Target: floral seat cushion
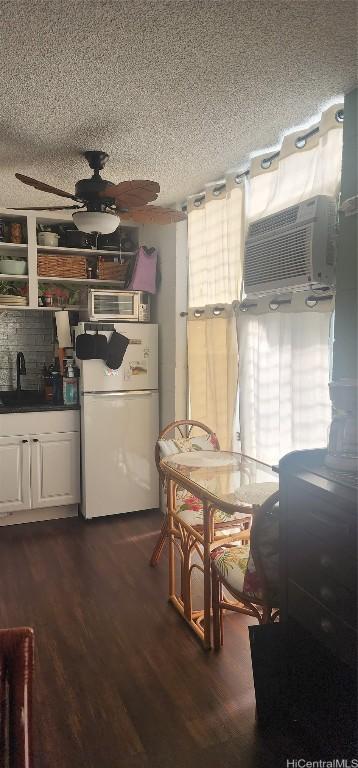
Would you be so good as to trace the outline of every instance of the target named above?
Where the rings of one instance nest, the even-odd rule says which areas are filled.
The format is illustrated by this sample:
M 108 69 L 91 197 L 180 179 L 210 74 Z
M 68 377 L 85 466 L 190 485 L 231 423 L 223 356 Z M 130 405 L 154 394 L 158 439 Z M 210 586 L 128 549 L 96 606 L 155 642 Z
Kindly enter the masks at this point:
M 224 580 L 228 586 L 233 588 L 234 591 L 246 595 L 249 599 L 262 601 L 263 597 L 262 589 L 254 564 L 250 551 L 250 544 L 241 545 L 233 543 L 225 546 L 221 546 L 214 549 L 211 553 L 212 562 L 218 573 Z
M 262 585 L 256 570 L 254 560 L 250 548 L 250 543 L 242 545 L 236 543 L 232 543 L 215 548 L 211 553 L 212 563 L 229 587 L 232 587 L 234 591 L 239 592 L 253 601 L 257 600 L 261 602 L 264 598 Z M 261 528 L 258 544 L 259 553 L 269 592 L 268 598 L 273 605 L 277 606 L 279 602 L 278 598 L 279 586 L 279 561 L 278 556 L 279 542 L 278 505 L 276 505 L 270 513 L 265 515 Z
M 183 489 L 178 488 L 176 496 L 177 512 L 183 521 L 194 527 L 199 526 L 203 526 L 203 502 Z M 217 527 L 223 524 L 226 528 L 231 522 L 236 528 L 238 523 L 247 520 L 247 514 L 243 514 L 239 512 L 232 514 L 228 514 L 220 510 L 216 510 L 214 514 L 214 521 Z
M 214 450 L 218 450 L 219 444 L 216 435 L 212 434 L 207 434 L 203 435 L 185 438 L 181 436 L 174 439 L 159 439 L 158 442 L 161 456 L 164 458 L 174 454 L 187 452 L 205 450 L 203 451 Z

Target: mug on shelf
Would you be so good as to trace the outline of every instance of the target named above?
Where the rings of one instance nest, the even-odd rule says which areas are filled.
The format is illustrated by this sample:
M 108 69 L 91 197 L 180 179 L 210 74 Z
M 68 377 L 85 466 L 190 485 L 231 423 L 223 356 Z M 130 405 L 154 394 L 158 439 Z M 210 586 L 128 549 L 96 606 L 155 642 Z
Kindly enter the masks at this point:
M 57 233 L 46 231 L 38 233 L 38 245 L 45 246 L 56 247 L 58 246 L 59 236 Z

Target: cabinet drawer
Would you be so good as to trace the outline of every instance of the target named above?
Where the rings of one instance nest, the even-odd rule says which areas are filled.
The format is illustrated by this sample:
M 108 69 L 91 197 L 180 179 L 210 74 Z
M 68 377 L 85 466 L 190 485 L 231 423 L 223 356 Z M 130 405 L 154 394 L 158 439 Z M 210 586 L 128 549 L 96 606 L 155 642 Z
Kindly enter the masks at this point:
M 289 485 L 289 503 L 287 506 L 287 512 L 288 518 L 294 521 L 299 521 L 306 527 L 308 526 L 315 534 L 324 536 L 332 532 L 339 532 L 345 536 L 349 536 L 352 529 L 356 529 L 356 516 L 354 508 L 346 502 L 340 501 L 339 507 L 335 500 L 328 495 L 318 491 L 311 486 L 307 489 L 302 482 L 293 478 Z
M 336 656 L 352 667 L 356 667 L 357 643 L 357 634 L 355 630 L 337 617 L 321 603 L 312 597 L 291 580 L 288 581 L 288 609 L 289 615 L 305 628 Z
M 287 507 L 287 520 L 286 520 L 288 543 L 290 550 L 290 556 L 302 548 L 302 544 L 309 547 L 311 539 L 313 549 L 319 551 L 323 559 L 322 565 L 334 572 L 337 579 L 349 589 L 351 585 L 355 581 L 356 541 L 356 515 L 351 515 L 331 505 L 321 496 L 305 493 L 299 484 L 294 484 L 290 491 L 290 502 Z
M 356 559 L 352 557 L 348 558 L 335 540 L 323 540 L 315 537 L 299 526 L 291 524 L 288 534 L 287 547 L 287 575 L 331 610 L 345 621 L 355 627 L 357 612 Z

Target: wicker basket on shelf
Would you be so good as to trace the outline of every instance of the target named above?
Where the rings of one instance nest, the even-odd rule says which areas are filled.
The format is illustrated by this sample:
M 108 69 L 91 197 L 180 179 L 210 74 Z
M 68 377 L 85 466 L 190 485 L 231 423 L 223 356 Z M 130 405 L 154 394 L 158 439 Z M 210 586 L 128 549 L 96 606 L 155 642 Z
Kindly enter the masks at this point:
M 98 279 L 103 280 L 126 281 L 128 270 L 129 262 L 120 263 L 119 261 L 107 260 L 102 257 L 99 257 L 98 262 Z
M 87 266 L 86 257 L 81 255 L 71 256 L 47 254 L 38 254 L 37 260 L 38 266 L 38 275 L 43 277 L 72 278 L 86 278 L 87 274 Z

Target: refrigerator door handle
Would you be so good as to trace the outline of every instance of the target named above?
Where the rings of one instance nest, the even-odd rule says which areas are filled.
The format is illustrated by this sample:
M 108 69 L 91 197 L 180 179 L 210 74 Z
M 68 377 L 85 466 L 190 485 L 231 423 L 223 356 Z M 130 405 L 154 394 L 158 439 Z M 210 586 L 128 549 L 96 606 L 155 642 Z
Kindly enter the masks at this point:
M 88 395 L 93 395 L 103 397 L 131 397 L 156 394 L 159 390 L 124 390 L 122 391 L 89 391 L 81 392 L 81 395 L 85 396 Z

